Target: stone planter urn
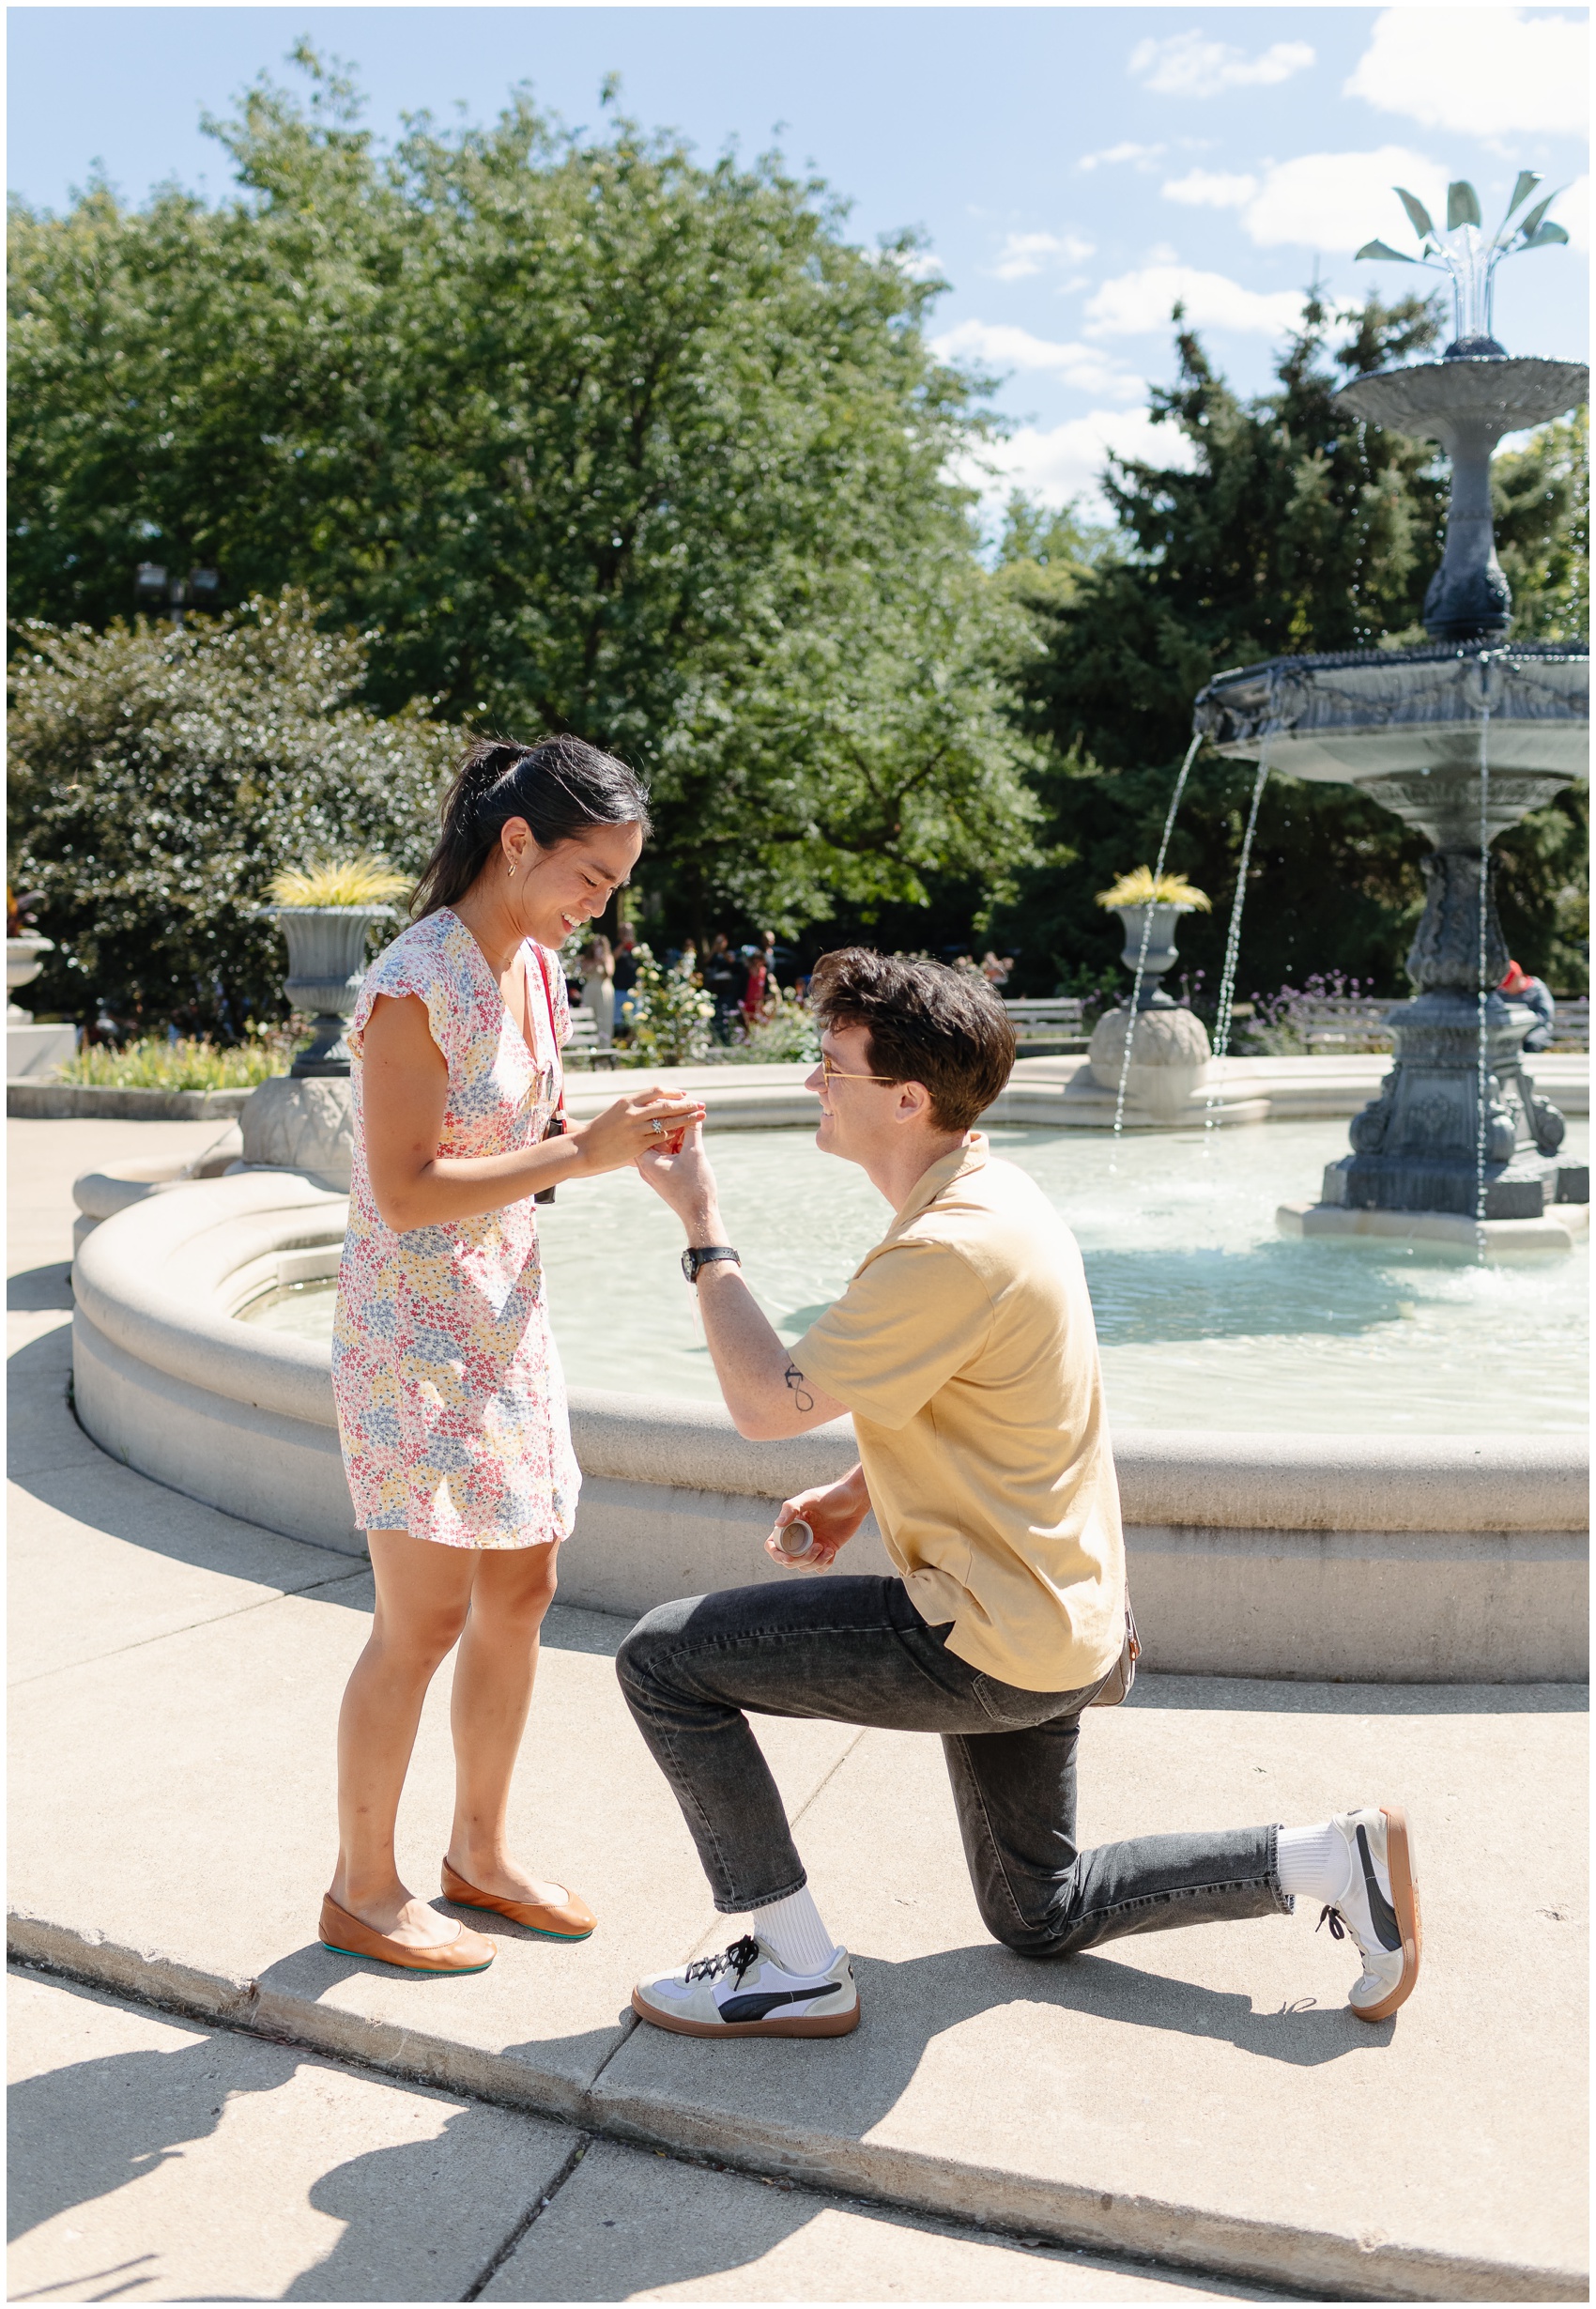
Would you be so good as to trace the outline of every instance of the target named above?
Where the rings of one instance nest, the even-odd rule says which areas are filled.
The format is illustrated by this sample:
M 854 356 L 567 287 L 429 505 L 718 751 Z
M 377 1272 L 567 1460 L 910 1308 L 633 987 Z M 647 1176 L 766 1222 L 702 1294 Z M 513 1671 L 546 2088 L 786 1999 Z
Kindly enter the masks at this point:
M 380 902 L 341 907 L 278 906 L 269 911 L 284 933 L 290 961 L 284 991 L 296 1009 L 312 1011 L 312 1039 L 296 1056 L 288 1075 L 273 1077 L 256 1087 L 239 1117 L 244 1165 L 294 1170 L 326 1188 L 347 1193 L 351 1178 L 353 1131 L 350 1055 L 343 1035 L 363 982 L 367 931 L 373 923 L 394 918 L 394 909 Z
M 1126 934 L 1121 962 L 1133 977 L 1142 959 L 1143 977 L 1125 1082 L 1128 1109 L 1167 1127 L 1190 1119 L 1190 1098 L 1203 1083 L 1212 1053 L 1206 1031 L 1195 1013 L 1175 1004 L 1158 982 L 1178 958 L 1175 938 L 1180 915 L 1191 909 L 1171 902 L 1116 906 Z M 1127 1034 L 1131 1015 L 1128 1000 L 1098 1019 L 1088 1049 L 1088 1071 L 1098 1087 L 1118 1092 L 1124 1068 Z M 1146 955 L 1142 958 L 1142 941 L 1150 916 Z
M 54 950 L 54 940 L 30 933 L 7 938 L 8 1024 L 30 1024 L 33 1014 L 10 999 L 14 993 L 37 978 L 42 967 L 42 955 Z
M 1113 908 L 1124 925 L 1125 940 L 1121 960 L 1134 980 L 1148 915 L 1152 916 L 1138 1008 L 1143 1010 L 1175 1007 L 1158 982 L 1178 958 L 1175 938 L 1179 916 L 1190 908 L 1161 902 L 1151 905 L 1126 905 Z
M 351 1060 L 344 1037 L 345 1023 L 354 1010 L 364 974 L 367 931 L 373 923 L 393 918 L 394 909 L 384 904 L 318 907 L 279 906 L 271 911 L 288 944 L 289 968 L 284 989 L 295 1009 L 312 1012 L 312 1039 L 296 1056 L 289 1072 L 293 1078 L 348 1077 Z

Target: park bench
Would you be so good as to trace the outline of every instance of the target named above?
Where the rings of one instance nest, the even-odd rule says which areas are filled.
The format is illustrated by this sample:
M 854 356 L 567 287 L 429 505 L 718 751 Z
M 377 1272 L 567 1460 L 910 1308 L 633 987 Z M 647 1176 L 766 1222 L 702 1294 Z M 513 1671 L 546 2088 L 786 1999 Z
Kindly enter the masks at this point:
M 1399 997 L 1297 995 L 1279 1023 L 1305 1039 L 1309 1052 L 1331 1054 L 1346 1051 L 1391 1048 L 1391 1038 L 1384 1021 Z M 1588 996 L 1557 995 L 1552 1050 L 1589 1050 Z
M 617 1065 L 615 1052 L 599 1044 L 596 1020 L 591 1010 L 573 1001 L 570 1010 L 571 1032 L 563 1052 L 565 1063 L 576 1070 L 611 1070 Z
M 1038 1054 L 1054 1054 L 1085 1048 L 1087 1039 L 1083 1024 L 1083 998 L 1057 996 L 1012 1000 L 1005 1003 L 1020 1051 Z

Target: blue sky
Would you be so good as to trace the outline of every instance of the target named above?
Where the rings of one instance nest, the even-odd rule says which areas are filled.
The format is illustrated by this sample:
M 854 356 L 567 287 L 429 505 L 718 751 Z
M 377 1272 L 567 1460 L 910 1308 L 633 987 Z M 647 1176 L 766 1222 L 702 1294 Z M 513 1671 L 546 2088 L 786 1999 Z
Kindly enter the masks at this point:
M 1395 266 L 1353 265 L 1352 250 L 1376 234 L 1404 248 L 1412 239 L 1389 185 L 1400 180 L 1435 207 L 1451 176 L 1474 181 L 1492 224 L 1521 165 L 1574 189 L 1554 207 L 1576 245 L 1514 259 L 1498 276 L 1496 331 L 1510 349 L 1584 359 L 1588 327 L 1587 10 L 1449 6 L 1414 8 L 13 8 L 8 13 L 10 189 L 59 210 L 98 162 L 130 203 L 167 177 L 221 199 L 230 187 L 224 156 L 198 126 L 264 70 L 292 80 L 284 56 L 298 35 L 353 64 L 381 137 L 408 111 L 490 117 L 517 81 L 572 123 L 598 124 L 600 82 L 618 71 L 625 108 L 647 124 L 680 129 L 710 156 L 733 140 L 746 156 L 778 145 L 793 164 L 810 164 L 853 203 L 849 230 L 867 243 L 908 224 L 921 229 L 950 291 L 938 303 L 933 332 L 948 352 L 1006 374 L 996 405 L 1016 423 L 991 485 L 1012 479 L 1055 502 L 1090 489 L 1107 446 L 1168 452 L 1145 418 L 1146 385 L 1171 374 L 1169 305 L 1181 295 L 1221 366 L 1246 390 L 1267 382 L 1270 356 L 1315 269 L 1334 300 L 1426 279 Z

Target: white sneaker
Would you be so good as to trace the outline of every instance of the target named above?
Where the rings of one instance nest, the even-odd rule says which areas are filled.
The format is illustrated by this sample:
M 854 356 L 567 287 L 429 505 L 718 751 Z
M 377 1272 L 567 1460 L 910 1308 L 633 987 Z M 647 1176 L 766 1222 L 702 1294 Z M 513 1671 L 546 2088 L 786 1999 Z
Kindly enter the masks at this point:
M 723 1951 L 639 1982 L 632 1993 L 632 2007 L 641 2019 L 662 2029 L 704 2038 L 746 2036 L 801 2038 L 839 2036 L 852 2032 L 860 2021 L 857 1991 L 847 1952 L 838 1948 L 827 1971 L 810 1974 L 793 1973 L 783 1966 L 761 1940 L 746 1935 Z
M 1348 1881 L 1336 1901 L 1323 1908 L 1319 1924 L 1328 1923 L 1332 1938 L 1352 1937 L 1365 1967 L 1348 1997 L 1354 2013 L 1371 2023 L 1385 2019 L 1407 2000 L 1418 1979 L 1421 1948 L 1421 1927 L 1411 1840 L 1404 1813 L 1397 1807 L 1363 1809 L 1334 1816 L 1330 1824 L 1345 1840 Z

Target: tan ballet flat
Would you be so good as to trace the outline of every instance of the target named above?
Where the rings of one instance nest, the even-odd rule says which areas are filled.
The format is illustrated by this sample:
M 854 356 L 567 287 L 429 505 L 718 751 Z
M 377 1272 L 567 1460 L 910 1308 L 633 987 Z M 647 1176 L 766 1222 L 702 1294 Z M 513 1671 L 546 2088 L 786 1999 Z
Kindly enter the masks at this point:
M 345 1910 L 327 1894 L 322 1904 L 319 1939 L 330 1951 L 375 1960 L 407 1971 L 435 1976 L 475 1973 L 487 1969 L 498 1952 L 492 1940 L 462 1925 L 454 1941 L 427 1947 L 407 1945 L 373 1929 Z
M 443 1858 L 440 1882 L 443 1897 L 451 1902 L 503 1916 L 543 1938 L 562 1941 L 583 1940 L 594 1931 L 597 1919 L 581 1897 L 568 1892 L 563 1902 L 545 1904 L 499 1898 L 474 1887 Z

